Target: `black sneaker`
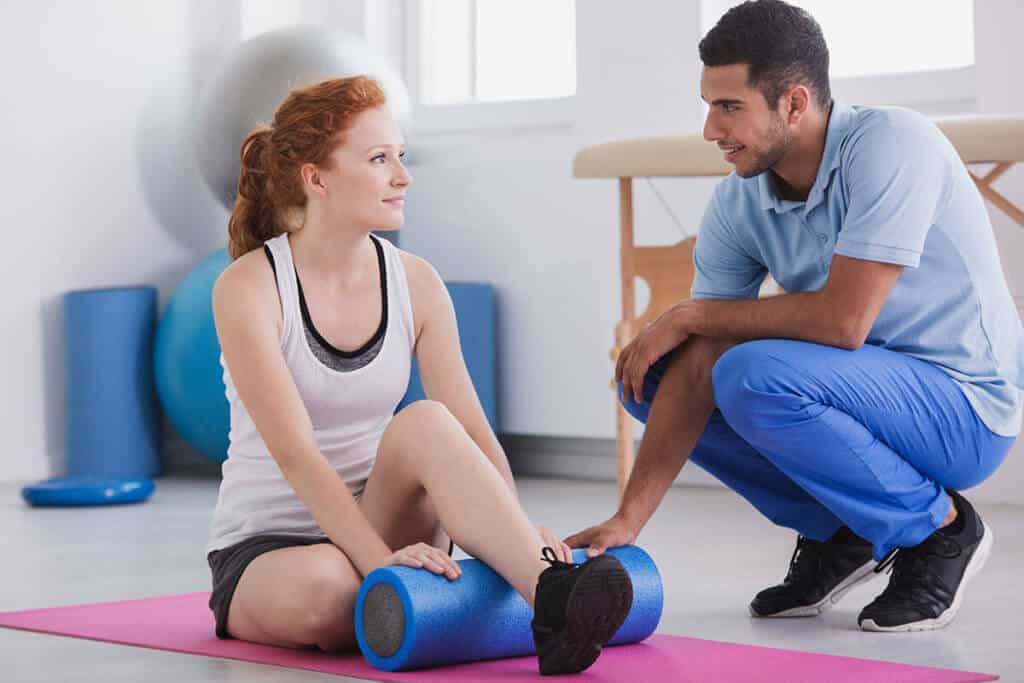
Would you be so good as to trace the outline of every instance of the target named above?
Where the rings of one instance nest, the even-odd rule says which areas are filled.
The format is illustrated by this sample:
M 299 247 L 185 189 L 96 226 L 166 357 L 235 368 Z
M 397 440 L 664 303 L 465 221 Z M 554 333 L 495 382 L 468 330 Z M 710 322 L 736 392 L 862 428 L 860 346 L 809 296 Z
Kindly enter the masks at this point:
M 599 555 L 581 564 L 571 564 L 558 561 L 553 550 L 545 546 L 542 558 L 552 564 L 539 575 L 535 596 L 535 607 L 532 628 L 541 675 L 577 673 L 589 667 L 599 656 L 603 645 L 611 639 L 625 620 L 632 605 L 633 589 L 630 577 L 617 558 L 608 554 Z
M 857 619 L 861 628 L 868 631 L 893 632 L 932 630 L 945 627 L 954 619 L 961 605 L 965 585 L 982 567 L 990 555 L 993 542 L 992 533 L 969 502 L 956 492 L 949 491 L 959 515 L 952 525 L 938 530 L 917 546 L 899 549 L 889 560 L 879 565 L 878 572 L 890 565 L 892 574 L 887 589 L 862 611 Z
M 873 559 L 871 544 L 857 536 L 845 526 L 824 543 L 800 536 L 790 562 L 789 571 L 781 584 L 766 589 L 757 594 L 748 607 L 752 617 L 790 617 L 817 616 L 835 604 L 853 587 L 874 577 L 873 569 L 877 566 Z

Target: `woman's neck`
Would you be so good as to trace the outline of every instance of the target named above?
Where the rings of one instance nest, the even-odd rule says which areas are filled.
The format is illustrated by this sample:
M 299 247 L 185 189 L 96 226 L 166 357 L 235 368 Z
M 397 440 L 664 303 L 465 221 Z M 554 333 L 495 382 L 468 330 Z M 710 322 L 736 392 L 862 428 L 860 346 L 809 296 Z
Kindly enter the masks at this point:
M 290 234 L 289 241 L 297 268 L 319 279 L 325 279 L 340 285 L 359 282 L 366 276 L 367 271 L 376 267 L 375 251 L 368 237 L 369 231 L 336 224 L 330 224 L 320 216 L 308 215 L 302 229 Z

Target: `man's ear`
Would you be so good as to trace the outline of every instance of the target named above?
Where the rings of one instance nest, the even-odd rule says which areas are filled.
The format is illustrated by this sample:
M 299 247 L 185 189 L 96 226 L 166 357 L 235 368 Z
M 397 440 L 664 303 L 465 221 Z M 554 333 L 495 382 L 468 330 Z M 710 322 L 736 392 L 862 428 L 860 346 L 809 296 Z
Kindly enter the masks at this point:
M 810 105 L 811 100 L 811 96 L 807 87 L 803 85 L 795 85 L 788 88 L 783 97 L 783 116 L 790 125 L 796 125 L 806 113 Z

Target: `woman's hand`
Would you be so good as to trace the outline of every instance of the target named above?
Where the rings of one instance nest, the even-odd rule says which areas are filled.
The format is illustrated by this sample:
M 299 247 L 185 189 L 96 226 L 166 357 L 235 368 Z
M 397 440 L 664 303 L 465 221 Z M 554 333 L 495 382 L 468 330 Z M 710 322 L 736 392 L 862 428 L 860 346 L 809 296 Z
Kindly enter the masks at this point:
M 560 561 L 568 563 L 572 563 L 572 555 L 571 548 L 559 539 L 546 527 L 541 525 L 537 525 L 537 529 L 545 545 L 549 547 L 554 551 L 556 558 Z
M 432 545 L 422 542 L 407 546 L 395 552 L 385 561 L 385 565 L 399 565 L 417 568 L 423 568 L 433 573 L 444 576 L 450 580 L 454 580 L 461 576 L 461 568 L 455 560 L 444 551 Z

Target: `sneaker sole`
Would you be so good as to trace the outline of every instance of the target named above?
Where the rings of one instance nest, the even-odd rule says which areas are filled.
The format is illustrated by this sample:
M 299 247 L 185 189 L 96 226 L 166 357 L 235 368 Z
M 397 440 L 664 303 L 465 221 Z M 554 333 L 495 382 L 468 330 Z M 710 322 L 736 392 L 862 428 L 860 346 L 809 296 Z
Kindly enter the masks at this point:
M 811 617 L 820 615 L 838 603 L 850 590 L 859 585 L 875 578 L 874 569 L 878 564 L 872 559 L 855 570 L 829 593 L 818 602 L 810 605 L 804 605 L 769 614 L 761 614 L 755 611 L 752 605 L 748 607 L 751 616 L 757 618 L 778 618 Z
M 600 654 L 602 646 L 612 638 L 625 621 L 633 602 L 633 586 L 628 574 L 619 561 L 611 555 L 602 555 L 591 560 L 571 591 L 566 605 L 566 632 L 553 656 L 561 666 L 549 673 L 577 673 L 584 670 L 594 663 Z
M 961 606 L 965 587 L 984 566 L 990 556 L 994 540 L 993 535 L 988 525 L 983 522 L 983 537 L 966 568 L 951 605 L 937 617 L 895 626 L 880 626 L 872 619 L 866 619 L 860 623 L 861 630 L 876 632 L 904 632 L 938 630 L 945 627 L 954 620 Z

